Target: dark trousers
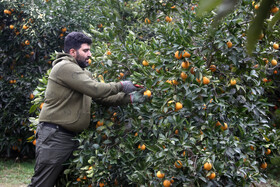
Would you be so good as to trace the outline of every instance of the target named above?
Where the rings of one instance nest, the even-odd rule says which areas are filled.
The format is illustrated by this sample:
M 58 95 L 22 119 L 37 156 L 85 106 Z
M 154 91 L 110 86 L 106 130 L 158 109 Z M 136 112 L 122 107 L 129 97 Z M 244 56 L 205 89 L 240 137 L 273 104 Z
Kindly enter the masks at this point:
M 63 164 L 71 157 L 72 153 L 78 146 L 78 142 L 73 139 L 74 135 L 60 130 L 56 128 L 48 127 L 50 126 L 45 126 L 40 122 L 37 127 L 36 134 L 36 161 L 34 170 L 34 174 L 31 180 L 29 187 L 53 187 L 56 182 L 58 177 L 63 171 L 65 169 Z

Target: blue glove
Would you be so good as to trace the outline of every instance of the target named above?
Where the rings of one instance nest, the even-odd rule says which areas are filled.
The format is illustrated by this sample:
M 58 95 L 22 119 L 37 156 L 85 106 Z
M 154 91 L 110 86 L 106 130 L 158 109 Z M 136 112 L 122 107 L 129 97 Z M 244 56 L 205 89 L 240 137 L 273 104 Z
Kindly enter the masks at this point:
M 145 92 L 145 89 L 142 89 L 142 90 L 130 93 L 131 104 L 132 103 L 143 103 L 151 99 L 152 98 L 150 98 L 146 95 L 142 94 Z
M 137 90 L 137 86 L 136 88 L 131 81 L 123 81 L 119 82 L 121 83 L 123 88 L 122 89 L 123 92 L 127 94 L 131 93 L 132 92 Z

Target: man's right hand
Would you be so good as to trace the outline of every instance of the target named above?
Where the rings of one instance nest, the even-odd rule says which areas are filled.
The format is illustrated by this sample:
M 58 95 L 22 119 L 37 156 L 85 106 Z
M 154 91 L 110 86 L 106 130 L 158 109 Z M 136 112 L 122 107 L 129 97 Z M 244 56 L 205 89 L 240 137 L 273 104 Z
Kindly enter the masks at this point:
M 136 88 L 131 81 L 123 81 L 119 82 L 122 84 L 122 91 L 127 94 L 131 93 L 132 92 L 137 90 L 137 86 Z

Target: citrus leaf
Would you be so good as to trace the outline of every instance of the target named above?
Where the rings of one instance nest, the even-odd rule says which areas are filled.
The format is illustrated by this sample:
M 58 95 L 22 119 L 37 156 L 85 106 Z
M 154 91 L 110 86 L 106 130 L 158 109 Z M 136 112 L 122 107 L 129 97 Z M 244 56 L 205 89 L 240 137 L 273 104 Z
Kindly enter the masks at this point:
M 222 3 L 222 0 L 200 0 L 199 4 L 198 13 L 197 12 L 198 16 L 202 16 L 205 12 L 208 12 L 212 10 L 218 6 L 218 5 Z
M 249 28 L 247 32 L 247 37 L 248 35 L 246 47 L 249 54 L 252 54 L 253 49 L 254 50 L 260 35 L 261 35 L 262 30 L 264 25 L 264 21 L 269 13 L 271 5 L 274 3 L 274 0 L 265 0 L 267 1 L 262 1 L 258 10 L 257 9 L 257 14 L 255 18 L 251 23 Z

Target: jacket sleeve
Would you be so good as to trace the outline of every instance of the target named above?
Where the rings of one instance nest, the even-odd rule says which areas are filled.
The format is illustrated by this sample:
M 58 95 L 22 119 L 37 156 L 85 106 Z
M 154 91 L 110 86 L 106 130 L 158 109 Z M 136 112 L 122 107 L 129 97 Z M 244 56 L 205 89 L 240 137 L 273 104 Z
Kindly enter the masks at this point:
M 121 83 L 117 83 L 113 82 L 109 83 L 102 83 L 97 81 L 93 79 L 84 71 L 77 65 L 72 63 L 65 63 L 64 65 L 60 66 L 54 74 L 55 78 L 55 80 L 59 82 L 58 83 L 68 87 L 74 90 L 89 96 L 93 98 L 106 98 L 112 95 L 115 95 L 122 91 L 122 87 Z
M 131 103 L 131 100 L 129 95 L 122 92 L 105 98 L 96 98 L 92 99 L 97 103 L 105 106 L 116 106 L 125 105 Z

